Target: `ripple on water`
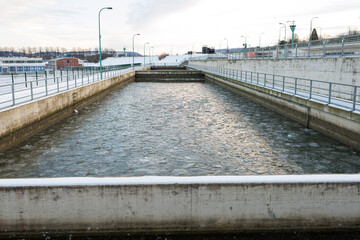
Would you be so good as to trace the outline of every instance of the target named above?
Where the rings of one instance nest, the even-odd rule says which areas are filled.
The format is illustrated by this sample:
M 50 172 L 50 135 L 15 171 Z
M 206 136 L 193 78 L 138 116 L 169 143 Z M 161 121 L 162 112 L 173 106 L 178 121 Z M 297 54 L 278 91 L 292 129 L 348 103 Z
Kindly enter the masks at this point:
M 201 175 L 283 174 L 360 172 L 360 154 L 351 148 L 275 113 L 215 85 L 192 83 L 183 84 L 133 83 L 80 110 L 77 115 L 73 115 L 9 151 L 0 154 L 0 177 L 48 177 L 71 176 L 131 176 L 154 175 L 176 175 L 180 176 Z

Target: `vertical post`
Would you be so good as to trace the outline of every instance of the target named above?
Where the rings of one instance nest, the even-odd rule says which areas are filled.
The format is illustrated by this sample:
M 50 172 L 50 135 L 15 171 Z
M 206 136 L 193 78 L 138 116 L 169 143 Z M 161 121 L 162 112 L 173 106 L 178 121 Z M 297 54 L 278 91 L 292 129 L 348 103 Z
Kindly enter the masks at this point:
M 259 73 L 257 73 L 257 80 L 256 84 L 258 85 L 259 81 Z
M 58 93 L 60 88 L 59 83 L 59 78 L 56 78 L 57 86 L 57 91 Z
M 275 81 L 275 75 L 273 75 L 272 88 L 273 89 L 274 89 Z
M 36 70 L 36 84 L 38 87 L 38 74 Z
M 311 42 L 309 40 L 308 47 L 308 57 L 310 57 L 310 50 Z
M 27 76 L 26 71 L 24 77 L 25 75 L 25 87 L 27 87 Z
M 84 78 L 83 67 L 82 70 L 82 85 L 84 85 Z
M 15 104 L 15 93 L 14 78 L 13 73 L 11 73 L 12 85 L 12 95 L 13 107 Z
M 309 99 L 312 99 L 312 92 L 313 80 L 310 80 L 310 92 Z
M 45 89 L 46 97 L 48 94 L 48 88 L 47 79 L 45 79 Z
M 68 69 L 67 72 L 67 91 L 69 88 L 69 80 Z
M 62 70 L 60 70 L 61 83 L 63 81 L 63 77 Z
M 282 90 L 282 92 L 284 92 L 285 86 L 285 76 L 283 76 Z
M 342 40 L 342 49 L 341 56 L 344 56 L 344 45 L 345 41 L 343 37 Z
M 325 48 L 325 44 L 326 44 L 324 40 L 323 42 L 323 57 L 325 57 L 326 53 Z
M 297 86 L 298 78 L 295 78 L 295 84 L 294 95 L 296 95 L 297 91 Z
M 31 95 L 31 100 L 35 99 L 33 97 L 33 86 L 32 81 L 30 81 L 30 85 Z
M 266 86 L 266 73 L 264 76 L 264 86 Z
M 297 58 L 298 54 L 298 44 L 296 42 L 296 53 L 295 57 Z
M 332 83 L 329 83 L 329 97 L 328 104 L 332 103 L 331 102 L 331 98 L 332 88 Z
M 53 73 L 54 79 L 54 84 L 56 81 L 56 70 L 54 70 L 54 75 Z
M 357 110 L 356 109 L 356 105 L 357 91 L 357 86 L 354 86 L 353 99 L 353 111 Z

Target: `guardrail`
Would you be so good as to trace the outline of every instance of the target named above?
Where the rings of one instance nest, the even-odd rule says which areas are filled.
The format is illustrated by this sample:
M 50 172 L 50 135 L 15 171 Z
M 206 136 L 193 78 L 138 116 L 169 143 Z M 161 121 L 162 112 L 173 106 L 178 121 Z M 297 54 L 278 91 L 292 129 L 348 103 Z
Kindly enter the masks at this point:
M 82 68 L 83 69 L 71 70 L 53 71 L 50 75 L 50 72 L 36 72 L 33 74 L 27 74 L 27 73 L 19 75 L 14 74 L 6 75 L 0 75 L 0 110 L 1 110 L 31 101 L 48 96 L 93 83 L 94 82 L 101 81 L 100 72 L 101 71 L 92 69 Z M 110 68 L 102 71 L 104 79 L 124 74 L 134 70 L 131 68 Z M 136 67 L 135 70 L 140 68 L 145 66 Z
M 338 108 L 342 108 L 351 111 L 360 111 L 360 86 L 335 83 L 309 79 L 285 76 L 263 73 L 216 67 L 211 67 L 194 64 L 188 64 L 187 66 L 198 70 L 223 76 L 234 80 L 260 86 L 277 91 L 294 95 L 306 99 L 319 102 L 323 104 L 330 105 Z
M 193 61 L 211 59 L 226 59 L 230 60 L 245 59 L 255 59 L 278 58 L 296 58 L 317 57 L 350 56 L 360 56 L 360 35 L 354 35 L 350 36 L 346 36 L 341 38 L 335 38 L 318 40 L 291 44 L 292 43 L 280 44 L 273 46 L 250 48 L 245 48 L 235 51 L 230 51 L 227 53 L 210 54 L 206 56 L 196 57 L 188 59 Z

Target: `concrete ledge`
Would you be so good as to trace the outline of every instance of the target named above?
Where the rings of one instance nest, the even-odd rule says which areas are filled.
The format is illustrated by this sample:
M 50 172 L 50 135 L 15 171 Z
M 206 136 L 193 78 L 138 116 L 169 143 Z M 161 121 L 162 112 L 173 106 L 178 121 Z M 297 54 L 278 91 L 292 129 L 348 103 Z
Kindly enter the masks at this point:
M 233 79 L 210 73 L 204 72 L 206 81 L 216 84 L 229 90 L 245 97 L 266 107 L 292 119 L 302 124 L 338 140 L 360 151 L 360 114 L 346 110 L 337 108 L 319 103 L 306 99 L 301 98 L 287 93 L 269 89 L 261 86 L 257 86 L 249 83 L 237 81 Z
M 11 108 L 0 112 L 0 153 L 27 139 L 46 128 L 66 117 L 73 113 L 75 109 L 79 109 L 97 100 L 116 88 L 135 80 L 135 72 L 132 72 L 107 79 L 64 92 Z
M 121 178 L 75 178 L 53 179 L 0 179 L 0 236 L 28 234 L 57 233 L 80 233 L 93 234 L 115 232 L 122 234 L 133 233 L 183 233 L 261 231 L 275 230 L 279 231 L 298 230 L 333 230 L 356 229 L 360 228 L 360 175 L 309 175 L 287 176 L 224 176 L 194 177 L 143 177 Z

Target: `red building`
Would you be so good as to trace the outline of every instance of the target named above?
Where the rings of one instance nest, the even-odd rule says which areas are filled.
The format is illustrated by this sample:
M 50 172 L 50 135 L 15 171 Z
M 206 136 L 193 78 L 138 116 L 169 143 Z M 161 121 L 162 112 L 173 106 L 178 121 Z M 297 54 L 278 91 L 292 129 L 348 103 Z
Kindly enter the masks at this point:
M 73 68 L 78 67 L 83 67 L 82 60 L 81 60 L 77 58 L 67 57 L 63 57 L 65 58 L 61 58 L 50 60 L 49 59 L 48 64 L 47 68 L 50 69 L 56 69 L 56 70 Z

